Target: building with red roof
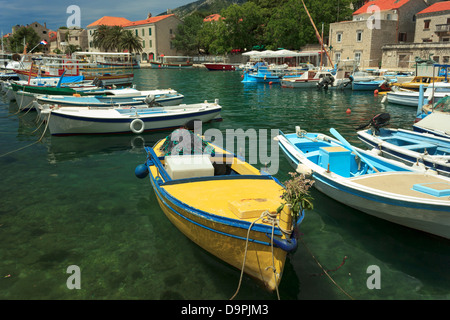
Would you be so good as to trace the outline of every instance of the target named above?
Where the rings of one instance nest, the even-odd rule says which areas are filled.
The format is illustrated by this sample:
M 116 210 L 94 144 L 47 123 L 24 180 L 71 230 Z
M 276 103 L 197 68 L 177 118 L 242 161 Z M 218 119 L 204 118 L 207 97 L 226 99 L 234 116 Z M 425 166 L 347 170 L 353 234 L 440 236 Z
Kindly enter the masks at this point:
M 98 49 L 93 46 L 93 35 L 95 31 L 100 25 L 115 26 L 120 26 L 127 30 L 131 31 L 142 40 L 143 51 L 139 58 L 142 60 L 152 60 L 156 57 L 163 55 L 176 55 L 176 50 L 174 47 L 172 42 L 175 36 L 175 33 L 178 26 L 182 21 L 173 14 L 160 15 L 154 17 L 150 14 L 148 14 L 146 19 L 134 21 L 118 17 L 110 17 L 106 16 L 101 18 L 87 26 L 88 31 L 89 51 L 98 51 Z
M 434 4 L 417 13 L 415 43 L 431 42 L 446 42 L 450 47 L 450 1 L 443 1 Z
M 353 12 L 353 17 L 352 21 L 345 21 L 330 24 L 329 40 L 329 44 L 332 48 L 333 60 L 355 60 L 359 65 L 359 69 L 379 67 L 384 63 L 382 47 L 389 44 L 408 43 L 414 42 L 415 26 L 415 15 L 429 6 L 424 0 L 373 0 L 367 2 L 358 9 Z
M 450 64 L 450 1 L 438 1 L 440 2 L 430 3 L 430 5 L 416 13 L 415 18 L 415 34 L 413 43 L 393 44 L 383 47 L 383 55 L 382 59 L 391 62 L 392 66 L 409 64 L 409 66 L 414 65 L 416 58 L 427 60 L 431 59 L 437 63 L 446 64 Z M 425 75 L 420 72 L 419 75 Z

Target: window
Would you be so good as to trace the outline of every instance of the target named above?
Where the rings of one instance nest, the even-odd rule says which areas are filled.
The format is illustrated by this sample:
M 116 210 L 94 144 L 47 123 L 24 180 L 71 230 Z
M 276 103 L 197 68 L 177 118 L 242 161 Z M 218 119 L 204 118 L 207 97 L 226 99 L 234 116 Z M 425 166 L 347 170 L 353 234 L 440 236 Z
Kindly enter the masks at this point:
M 149 48 L 152 48 L 152 40 L 149 40 Z
M 336 39 L 337 43 L 341 43 L 342 41 L 342 32 L 338 32 L 336 36 L 337 36 Z
M 442 41 L 445 42 L 449 42 L 450 40 L 450 38 L 443 38 Z
M 446 64 L 450 62 L 450 57 L 448 56 L 443 56 L 443 63 L 444 63 Z
M 407 41 L 407 34 L 405 33 L 399 33 L 398 36 L 398 40 L 399 42 L 403 42 Z
M 425 42 L 432 42 L 432 40 L 430 39 L 422 39 L 424 43 Z
M 173 32 L 171 28 L 169 32 L 170 32 L 171 35 Z
M 340 52 L 336 52 L 335 55 L 335 61 L 338 62 L 340 61 L 341 57 L 341 53 Z
M 391 14 L 389 12 L 386 17 L 387 20 L 392 20 Z
M 439 63 L 439 56 L 433 56 L 432 59 L 437 63 Z
M 145 41 L 142 41 L 142 47 L 145 48 Z
M 143 29 L 141 29 L 141 32 L 142 36 L 145 36 L 145 30 Z
M 138 30 L 136 28 L 135 33 L 135 35 L 138 36 Z
M 429 29 L 430 25 L 430 21 L 432 20 L 424 20 L 424 29 Z
M 357 32 L 356 30 L 356 40 L 357 42 L 361 42 L 362 40 L 362 36 L 363 32 L 362 30 L 358 30 Z
M 361 60 L 361 52 L 355 52 L 355 60 L 356 62 L 360 62 Z
M 148 29 L 149 33 L 149 36 L 153 35 L 152 34 L 152 29 L 150 28 Z

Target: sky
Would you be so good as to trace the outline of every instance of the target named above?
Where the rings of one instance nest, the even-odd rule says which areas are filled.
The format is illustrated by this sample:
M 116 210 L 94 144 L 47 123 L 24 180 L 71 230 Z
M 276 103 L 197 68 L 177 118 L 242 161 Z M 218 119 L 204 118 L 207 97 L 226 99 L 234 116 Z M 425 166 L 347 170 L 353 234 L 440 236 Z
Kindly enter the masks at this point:
M 79 7 L 80 11 L 80 23 L 82 28 L 99 19 L 104 16 L 108 16 L 123 17 L 131 21 L 142 20 L 147 18 L 147 14 L 150 13 L 154 16 L 164 12 L 168 9 L 173 9 L 195 1 L 196 0 L 132 0 L 128 1 L 120 0 L 47 0 L 43 1 L 29 0 L 0 0 L 0 32 L 6 34 L 11 32 L 12 27 L 18 24 L 25 25 L 37 22 L 44 26 L 45 22 L 48 28 L 55 31 L 62 26 L 67 26 L 69 20 L 69 24 L 75 23 L 73 9 L 67 13 L 69 7 L 74 5 Z

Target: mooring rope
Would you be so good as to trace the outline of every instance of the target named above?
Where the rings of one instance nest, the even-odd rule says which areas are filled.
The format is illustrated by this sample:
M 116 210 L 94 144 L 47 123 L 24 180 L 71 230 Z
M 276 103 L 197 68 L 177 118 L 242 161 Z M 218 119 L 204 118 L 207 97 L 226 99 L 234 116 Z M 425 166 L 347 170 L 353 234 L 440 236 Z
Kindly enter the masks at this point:
M 248 246 L 250 231 L 254 224 L 258 221 L 265 218 L 269 217 L 272 222 L 272 237 L 271 241 L 272 249 L 272 255 L 273 265 L 266 268 L 266 270 L 271 267 L 274 271 L 275 276 L 276 274 L 276 268 L 274 267 L 273 244 L 273 239 L 275 220 L 272 215 L 268 211 L 264 211 L 259 218 L 258 218 L 251 223 L 247 231 L 246 243 L 245 248 L 243 262 L 241 270 L 241 273 L 237 289 L 233 296 L 229 299 L 232 300 L 235 298 L 238 293 L 240 289 L 243 277 L 246 260 L 247 256 Z M 275 278 L 276 287 L 277 291 L 278 297 L 279 298 L 277 282 L 277 278 Z
M 46 125 L 44 131 L 41 136 L 38 140 L 30 144 L 17 149 L 6 153 L 1 155 L 0 154 L 0 158 L 13 153 L 24 149 L 40 142 L 43 138 L 47 130 L 50 117 L 51 113 L 51 111 L 48 116 Z M 41 121 L 44 122 L 45 120 Z M 42 123 L 41 124 L 42 126 Z
M 323 272 L 332 282 L 332 283 L 348 297 L 352 300 L 355 300 L 352 296 L 347 293 L 343 288 L 338 285 L 332 277 L 328 274 L 327 270 L 324 269 L 320 263 L 312 253 L 308 247 L 304 242 L 302 238 L 300 236 L 300 240 L 303 244 L 308 252 L 318 265 L 323 271 Z M 345 259 L 344 260 L 345 262 Z

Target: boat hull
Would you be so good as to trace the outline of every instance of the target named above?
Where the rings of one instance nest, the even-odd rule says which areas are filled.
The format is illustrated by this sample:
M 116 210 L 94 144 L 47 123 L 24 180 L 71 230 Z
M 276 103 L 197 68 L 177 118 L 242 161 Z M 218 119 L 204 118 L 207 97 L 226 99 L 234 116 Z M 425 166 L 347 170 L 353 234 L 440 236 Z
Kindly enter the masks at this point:
M 419 183 L 442 183 L 450 185 L 450 180 L 444 178 L 417 172 L 386 172 L 351 178 L 345 178 L 335 174 L 312 163 L 283 136 L 279 136 L 279 144 L 285 156 L 291 165 L 299 171 L 299 165 L 306 166 L 315 182 L 314 187 L 334 200 L 365 213 L 400 225 L 450 239 L 450 204 L 446 196 L 444 199 L 425 195 L 418 198 L 414 191 L 410 195 L 388 190 L 395 190 L 400 184 L 404 191 Z M 389 180 L 389 187 L 385 182 Z M 409 187 L 405 188 L 405 182 Z
M 59 109 L 53 109 L 50 114 L 48 127 L 52 135 L 69 135 L 129 133 L 133 132 L 133 126 L 132 122 L 136 119 L 142 120 L 144 128 L 142 132 L 148 131 L 163 130 L 180 127 L 192 120 L 200 120 L 203 122 L 208 122 L 213 120 L 220 116 L 221 107 L 215 104 L 204 104 L 204 106 L 195 107 L 185 111 L 184 105 L 160 108 L 179 108 L 179 112 L 163 113 L 159 109 L 151 108 L 138 112 L 139 116 L 130 113 L 118 116 L 116 109 L 101 110 L 102 108 L 97 108 L 96 110 L 82 111 L 86 107 L 67 107 Z M 41 113 L 40 117 L 44 119 L 49 116 L 45 113 Z
M 170 222 L 188 238 L 203 249 L 212 254 L 221 260 L 238 269 L 242 268 L 246 245 L 247 229 L 251 225 L 239 226 L 234 226 L 224 223 L 219 223 L 211 219 L 205 219 L 200 217 L 201 213 L 193 208 L 187 210 L 185 206 L 171 199 L 169 195 L 159 188 L 155 182 L 154 175 L 151 179 L 159 205 Z M 275 280 L 273 269 L 265 269 L 269 266 L 272 266 L 272 248 L 270 244 L 270 240 L 265 233 L 259 232 L 250 232 L 250 237 L 251 241 L 248 242 L 247 254 L 244 272 L 250 276 L 264 283 L 268 290 L 275 290 L 279 283 L 279 279 Z M 275 261 L 275 266 L 276 270 L 283 270 L 287 252 L 278 248 L 274 248 L 273 261 Z
M 239 67 L 238 65 L 222 63 L 204 63 L 204 65 L 208 70 L 213 71 L 234 71 L 238 69 Z
M 171 179 L 166 170 L 169 166 L 166 162 L 162 150 L 164 139 L 151 148 L 146 148 L 148 156 L 145 166 L 148 170 L 149 178 L 161 209 L 174 226 L 193 242 L 216 257 L 262 283 L 270 292 L 277 289 L 281 279 L 287 253 L 295 249 L 297 242 L 294 237 L 295 233 L 289 234 L 288 230 L 292 230 L 292 216 L 287 206 L 277 215 L 276 210 L 279 206 L 283 187 L 278 181 L 270 176 L 261 174 L 259 170 L 238 159 L 234 155 L 214 146 L 215 153 L 227 155 L 230 165 L 238 173 L 230 175 L 199 176 L 192 178 Z M 244 212 L 252 212 L 248 215 L 232 209 L 236 205 L 245 207 Z M 266 214 L 270 213 L 280 222 L 273 224 Z M 297 221 L 297 226 L 304 219 L 304 210 Z M 292 246 L 285 246 L 280 243 L 292 243 Z
M 380 85 L 381 85 L 385 82 L 383 81 L 366 81 L 368 82 L 363 81 L 359 82 L 360 81 L 353 81 L 352 84 L 352 90 L 357 91 L 369 91 L 380 90 Z

